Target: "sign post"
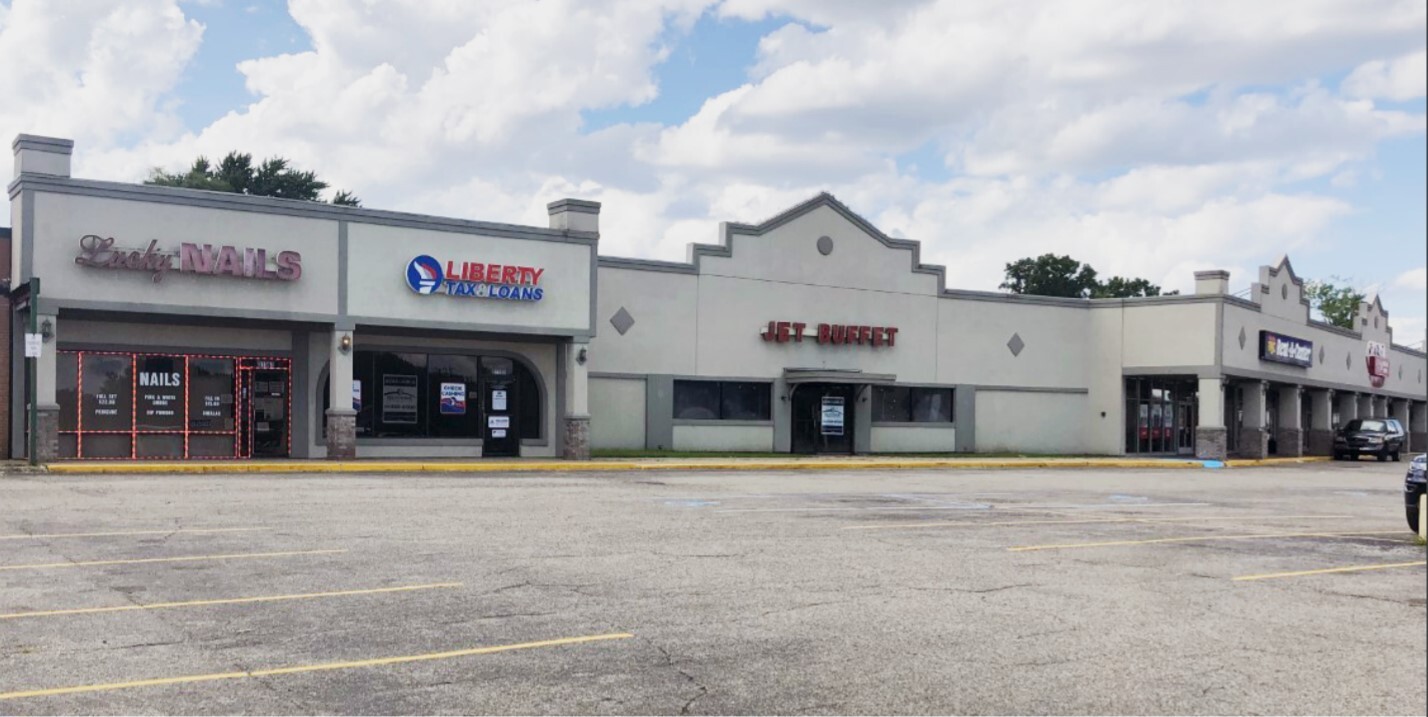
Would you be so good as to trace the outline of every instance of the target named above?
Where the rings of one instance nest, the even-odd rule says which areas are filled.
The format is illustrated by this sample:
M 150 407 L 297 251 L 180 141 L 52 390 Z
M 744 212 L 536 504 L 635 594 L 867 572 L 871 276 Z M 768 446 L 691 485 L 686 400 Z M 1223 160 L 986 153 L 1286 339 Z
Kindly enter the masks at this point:
M 30 351 L 30 336 L 38 336 L 38 300 L 40 292 L 40 278 L 32 277 L 29 281 L 28 302 L 29 306 L 28 317 L 28 332 L 26 336 L 26 384 L 29 389 L 27 418 L 28 430 L 27 453 L 29 465 L 39 465 L 36 453 L 37 441 L 37 363 L 41 350 Z M 42 339 L 38 348 L 42 350 Z

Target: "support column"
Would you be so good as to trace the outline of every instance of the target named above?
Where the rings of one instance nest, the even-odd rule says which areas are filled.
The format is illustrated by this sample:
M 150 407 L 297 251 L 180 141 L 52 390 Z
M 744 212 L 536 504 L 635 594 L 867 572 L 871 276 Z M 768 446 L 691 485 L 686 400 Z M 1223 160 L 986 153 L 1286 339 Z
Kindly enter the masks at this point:
M 36 323 L 42 330 L 47 321 L 51 336 L 43 342 L 41 356 L 36 361 L 36 383 L 32 399 L 36 407 L 36 418 L 34 446 L 36 461 L 43 463 L 59 458 L 59 407 L 57 401 L 57 349 L 58 317 L 54 315 L 39 314 Z
M 1195 429 L 1196 443 L 1196 457 L 1205 460 L 1224 460 L 1227 456 L 1227 430 L 1224 425 L 1224 381 L 1220 378 L 1199 378 L 1197 391 L 1198 405 L 1198 424 Z
M 1308 389 L 1308 398 L 1311 402 L 1311 424 L 1308 428 L 1306 453 L 1310 455 L 1325 456 L 1332 454 L 1334 390 L 1330 389 Z
M 1406 425 L 1410 438 L 1410 444 L 1414 452 L 1422 452 L 1428 449 L 1428 402 L 1414 401 L 1410 404 L 1409 413 L 1410 423 Z
M 1279 457 L 1299 457 L 1304 455 L 1301 404 L 1303 388 L 1299 386 L 1285 386 L 1279 389 L 1278 418 L 1275 438 Z
M 1266 399 L 1267 381 L 1248 381 L 1243 384 L 1244 394 L 1244 420 L 1240 435 L 1239 454 L 1246 458 L 1259 459 L 1267 456 L 1269 435 L 1266 426 Z
M 1371 418 L 1375 417 L 1374 410 L 1374 397 L 1370 394 L 1358 394 L 1357 418 Z
M 587 366 L 589 346 L 586 342 L 571 341 L 563 346 L 565 354 L 561 369 L 565 372 L 563 383 L 565 394 L 561 429 L 563 433 L 561 448 L 563 458 L 574 460 L 590 460 L 589 433 L 588 370 Z
M 1405 432 L 1405 444 L 1403 449 L 1405 453 L 1413 450 L 1412 436 L 1409 421 L 1409 401 L 1405 399 L 1389 399 L 1389 417 L 1398 420 Z
M 1374 418 L 1386 418 L 1390 417 L 1389 408 L 1390 402 L 1388 398 L 1376 395 L 1373 399 Z
M 1358 409 L 1359 405 L 1357 394 L 1350 392 L 1337 393 L 1339 409 L 1339 421 L 1336 428 L 1341 427 L 1353 420 L 1359 417 Z
M 330 350 L 329 387 L 330 405 L 326 412 L 326 445 L 328 458 L 334 460 L 349 460 L 356 457 L 356 402 L 353 390 L 353 367 L 354 339 L 352 327 L 334 327 L 331 335 Z M 371 400 L 377 387 L 363 386 L 362 397 L 366 400 Z

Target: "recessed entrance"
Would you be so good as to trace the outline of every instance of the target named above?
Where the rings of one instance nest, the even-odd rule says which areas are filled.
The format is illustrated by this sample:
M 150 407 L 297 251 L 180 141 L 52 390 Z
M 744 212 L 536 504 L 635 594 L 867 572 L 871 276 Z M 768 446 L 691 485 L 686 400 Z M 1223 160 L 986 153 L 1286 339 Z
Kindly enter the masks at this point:
M 815 453 L 848 454 L 853 453 L 853 439 L 856 385 L 831 383 L 804 383 L 791 387 L 792 434 L 791 449 L 793 453 L 811 454 Z

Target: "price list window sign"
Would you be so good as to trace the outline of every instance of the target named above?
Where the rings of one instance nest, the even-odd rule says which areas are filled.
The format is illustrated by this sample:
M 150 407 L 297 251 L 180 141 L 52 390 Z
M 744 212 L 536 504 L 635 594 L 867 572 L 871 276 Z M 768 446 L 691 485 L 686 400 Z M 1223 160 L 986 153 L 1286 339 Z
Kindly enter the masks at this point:
M 193 457 L 231 457 L 235 455 L 235 381 L 234 360 L 230 358 L 206 357 L 190 357 L 188 369 L 188 407 L 189 455 Z
M 80 406 L 78 427 L 81 434 L 80 453 L 86 457 L 128 457 L 132 456 L 133 395 L 133 356 L 129 354 L 92 354 L 83 354 L 80 364 Z

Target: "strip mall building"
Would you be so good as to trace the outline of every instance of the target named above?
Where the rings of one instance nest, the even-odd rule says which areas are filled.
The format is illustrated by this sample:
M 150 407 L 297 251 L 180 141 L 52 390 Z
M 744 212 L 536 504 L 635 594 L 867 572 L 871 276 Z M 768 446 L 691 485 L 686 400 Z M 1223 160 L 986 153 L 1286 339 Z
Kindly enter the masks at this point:
M 921 262 L 918 242 L 889 237 L 825 193 L 758 225 L 724 223 L 717 244 L 692 245 L 686 263 L 599 256 L 598 203 L 569 199 L 551 203 L 549 227 L 516 226 L 277 199 L 72 178 L 68 140 L 22 135 L 14 143 L 16 177 L 11 184 L 10 455 L 26 457 L 32 439 L 38 459 L 206 459 L 507 456 L 589 457 L 591 448 L 841 453 L 986 452 L 1240 456 L 1327 454 L 1333 427 L 1355 417 L 1395 417 L 1408 429 L 1414 451 L 1428 446 L 1428 363 L 1423 352 L 1393 344 L 1388 312 L 1377 300 L 1361 305 L 1352 331 L 1312 320 L 1302 282 L 1286 259 L 1262 268 L 1247 298 L 1232 295 L 1226 271 L 1198 272 L 1194 294 L 1137 299 L 1076 300 L 948 289 L 942 268 Z

